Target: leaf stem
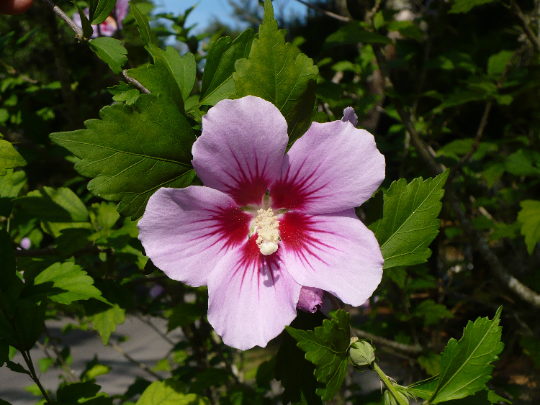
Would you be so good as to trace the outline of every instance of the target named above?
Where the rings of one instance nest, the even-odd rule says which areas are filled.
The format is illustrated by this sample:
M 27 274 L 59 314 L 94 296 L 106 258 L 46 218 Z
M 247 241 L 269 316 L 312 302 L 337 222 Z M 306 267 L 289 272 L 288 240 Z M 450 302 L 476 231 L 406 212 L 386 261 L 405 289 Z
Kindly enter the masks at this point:
M 32 379 L 36 384 L 40 390 L 45 399 L 47 403 L 52 404 L 52 402 L 49 397 L 46 391 L 42 385 L 37 375 L 31 359 L 30 353 L 29 351 L 21 350 L 21 353 L 29 369 L 31 376 Z
M 373 362 L 372 366 L 373 370 L 377 373 L 379 377 L 385 386 L 395 399 L 398 404 L 401 405 L 408 405 L 401 397 L 395 389 L 394 385 L 393 384 L 388 378 L 385 374 L 375 362 Z
M 43 0 L 64 22 L 66 22 L 69 27 L 76 33 L 76 36 L 80 41 L 83 37 L 83 33 L 82 29 L 78 27 L 70 17 L 52 1 L 50 0 Z

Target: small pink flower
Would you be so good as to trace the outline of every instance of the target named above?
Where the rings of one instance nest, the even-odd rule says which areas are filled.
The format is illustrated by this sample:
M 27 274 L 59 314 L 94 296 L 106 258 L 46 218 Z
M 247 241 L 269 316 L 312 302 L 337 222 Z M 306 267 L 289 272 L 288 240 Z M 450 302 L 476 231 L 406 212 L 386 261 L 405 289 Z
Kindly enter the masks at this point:
M 288 141 L 286 120 L 274 105 L 260 98 L 249 96 L 235 100 L 222 100 L 203 117 L 202 134 L 193 145 L 193 166 L 205 186 L 191 186 L 184 189 L 162 188 L 153 195 L 139 224 L 139 237 L 151 261 L 171 278 L 193 286 L 208 285 L 209 301 L 208 320 L 226 344 L 244 350 L 257 345 L 264 346 L 295 319 L 302 287 L 324 290 L 355 306 L 363 304 L 379 284 L 382 274 L 383 258 L 376 238 L 355 215 L 354 208 L 370 198 L 384 178 L 385 166 L 384 158 L 377 149 L 373 136 L 366 131 L 356 129 L 348 120 L 314 124 L 285 154 Z
M 115 6 L 113 13 L 107 17 L 108 18 L 99 25 L 99 31 L 102 36 L 112 36 L 117 30 L 122 29 L 122 22 L 127 15 L 129 6 L 128 0 L 118 0 Z M 82 27 L 81 17 L 77 11 L 73 16 L 73 21 L 77 26 Z M 91 37 L 94 38 L 98 37 L 98 30 L 97 25 L 92 25 L 94 30 Z M 83 10 L 88 19 L 89 17 L 89 7 Z

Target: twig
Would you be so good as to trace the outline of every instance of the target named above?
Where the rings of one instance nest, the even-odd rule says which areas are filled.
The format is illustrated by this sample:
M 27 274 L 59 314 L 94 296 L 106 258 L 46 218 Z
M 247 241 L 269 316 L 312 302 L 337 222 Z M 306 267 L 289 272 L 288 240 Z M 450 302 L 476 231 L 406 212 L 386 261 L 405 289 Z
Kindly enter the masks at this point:
M 471 242 L 475 249 L 481 253 L 495 277 L 507 288 L 515 294 L 522 300 L 536 308 L 540 308 L 540 295 L 535 292 L 523 284 L 509 273 L 507 271 L 502 264 L 499 259 L 491 250 L 483 235 L 474 227 L 464 211 L 453 189 L 449 187 L 450 183 L 447 183 L 446 192 L 450 205 L 462 227 L 471 238 Z M 401 102 L 398 98 L 394 98 L 394 106 L 411 137 L 411 141 L 419 155 L 433 175 L 441 174 L 445 170 L 444 166 L 436 162 L 434 158 L 416 130 L 411 116 L 405 109 Z M 384 54 L 378 44 L 372 44 L 380 70 L 384 78 L 385 88 L 388 90 L 393 90 L 393 85 L 390 79 L 389 72 Z
M 55 247 L 50 246 L 50 247 L 45 248 L 41 249 L 23 250 L 15 250 L 14 252 L 14 256 L 17 257 L 38 257 L 43 256 L 58 255 L 59 253 Z
M 70 28 L 76 33 L 76 38 L 80 40 L 84 37 L 82 29 L 75 24 L 73 20 L 62 11 L 55 3 L 50 0 L 43 0 L 63 21 L 67 23 Z
M 24 349 L 21 353 L 29 369 L 31 376 L 32 379 L 36 384 L 40 390 L 45 399 L 47 403 L 52 404 L 52 402 L 49 397 L 46 391 L 42 385 L 37 375 L 34 367 L 32 361 L 29 351 L 24 351 Z
M 68 372 L 73 382 L 78 382 L 79 380 L 74 370 L 66 363 L 64 358 L 53 343 L 53 338 L 50 333 L 48 329 L 45 324 L 44 331 L 45 333 L 49 339 L 49 344 L 55 354 L 57 358 L 63 366 L 64 370 Z M 47 347 L 43 346 L 43 350 L 45 351 Z
M 323 9 L 319 7 L 306 2 L 302 0 L 295 0 L 302 4 L 320 13 L 327 15 L 327 16 L 343 22 L 349 22 L 350 20 L 348 17 L 342 16 L 332 12 Z
M 136 360 L 127 353 L 119 346 L 115 343 L 109 342 L 109 346 L 110 346 L 119 353 L 123 356 L 131 363 L 136 366 L 137 366 L 158 380 L 160 380 L 163 378 L 161 376 L 154 372 L 145 364 Z
M 356 334 L 359 338 L 372 340 L 376 344 L 401 352 L 406 353 L 413 355 L 418 355 L 426 351 L 421 345 L 417 344 L 413 345 L 405 344 L 393 341 L 361 330 L 352 328 L 352 332 Z
M 127 74 L 127 70 L 125 68 L 122 72 L 127 81 L 132 84 L 139 89 L 142 93 L 147 94 L 151 94 L 151 92 L 144 86 L 138 81 L 132 77 Z
M 515 14 L 518 18 L 529 40 L 537 52 L 540 52 L 540 42 L 530 27 L 526 18 L 518 4 L 514 1 L 512 4 L 512 8 Z
M 173 346 L 176 344 L 149 320 L 151 319 L 146 319 L 142 316 L 140 315 L 136 315 L 137 318 L 149 326 L 162 338 L 167 342 Z

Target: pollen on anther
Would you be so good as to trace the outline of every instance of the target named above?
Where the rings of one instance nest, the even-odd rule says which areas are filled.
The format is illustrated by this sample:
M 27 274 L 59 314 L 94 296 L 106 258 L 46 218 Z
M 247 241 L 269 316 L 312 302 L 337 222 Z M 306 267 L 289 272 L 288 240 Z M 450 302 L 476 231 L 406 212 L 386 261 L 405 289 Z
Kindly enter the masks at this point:
M 270 255 L 276 252 L 278 248 L 278 243 L 280 238 L 279 233 L 279 222 L 274 214 L 272 208 L 265 209 L 259 209 L 257 212 L 257 216 L 254 221 L 254 229 L 257 233 L 257 238 L 256 242 L 260 250 L 263 255 Z

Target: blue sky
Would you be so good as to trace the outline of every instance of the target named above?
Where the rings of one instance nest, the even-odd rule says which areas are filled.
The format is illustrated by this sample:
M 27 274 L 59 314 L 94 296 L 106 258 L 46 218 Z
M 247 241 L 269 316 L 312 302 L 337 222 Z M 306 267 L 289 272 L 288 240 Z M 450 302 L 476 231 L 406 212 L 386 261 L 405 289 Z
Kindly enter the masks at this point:
M 240 22 L 231 17 L 232 9 L 226 0 L 153 0 L 157 7 L 154 11 L 161 12 L 183 13 L 188 8 L 198 3 L 200 3 L 190 15 L 187 20 L 187 26 L 197 24 L 197 31 L 202 31 L 214 17 L 218 17 L 222 21 L 232 26 L 240 26 Z M 294 0 L 274 0 L 274 7 L 285 10 L 285 13 L 294 13 L 305 17 L 307 8 L 303 5 Z

